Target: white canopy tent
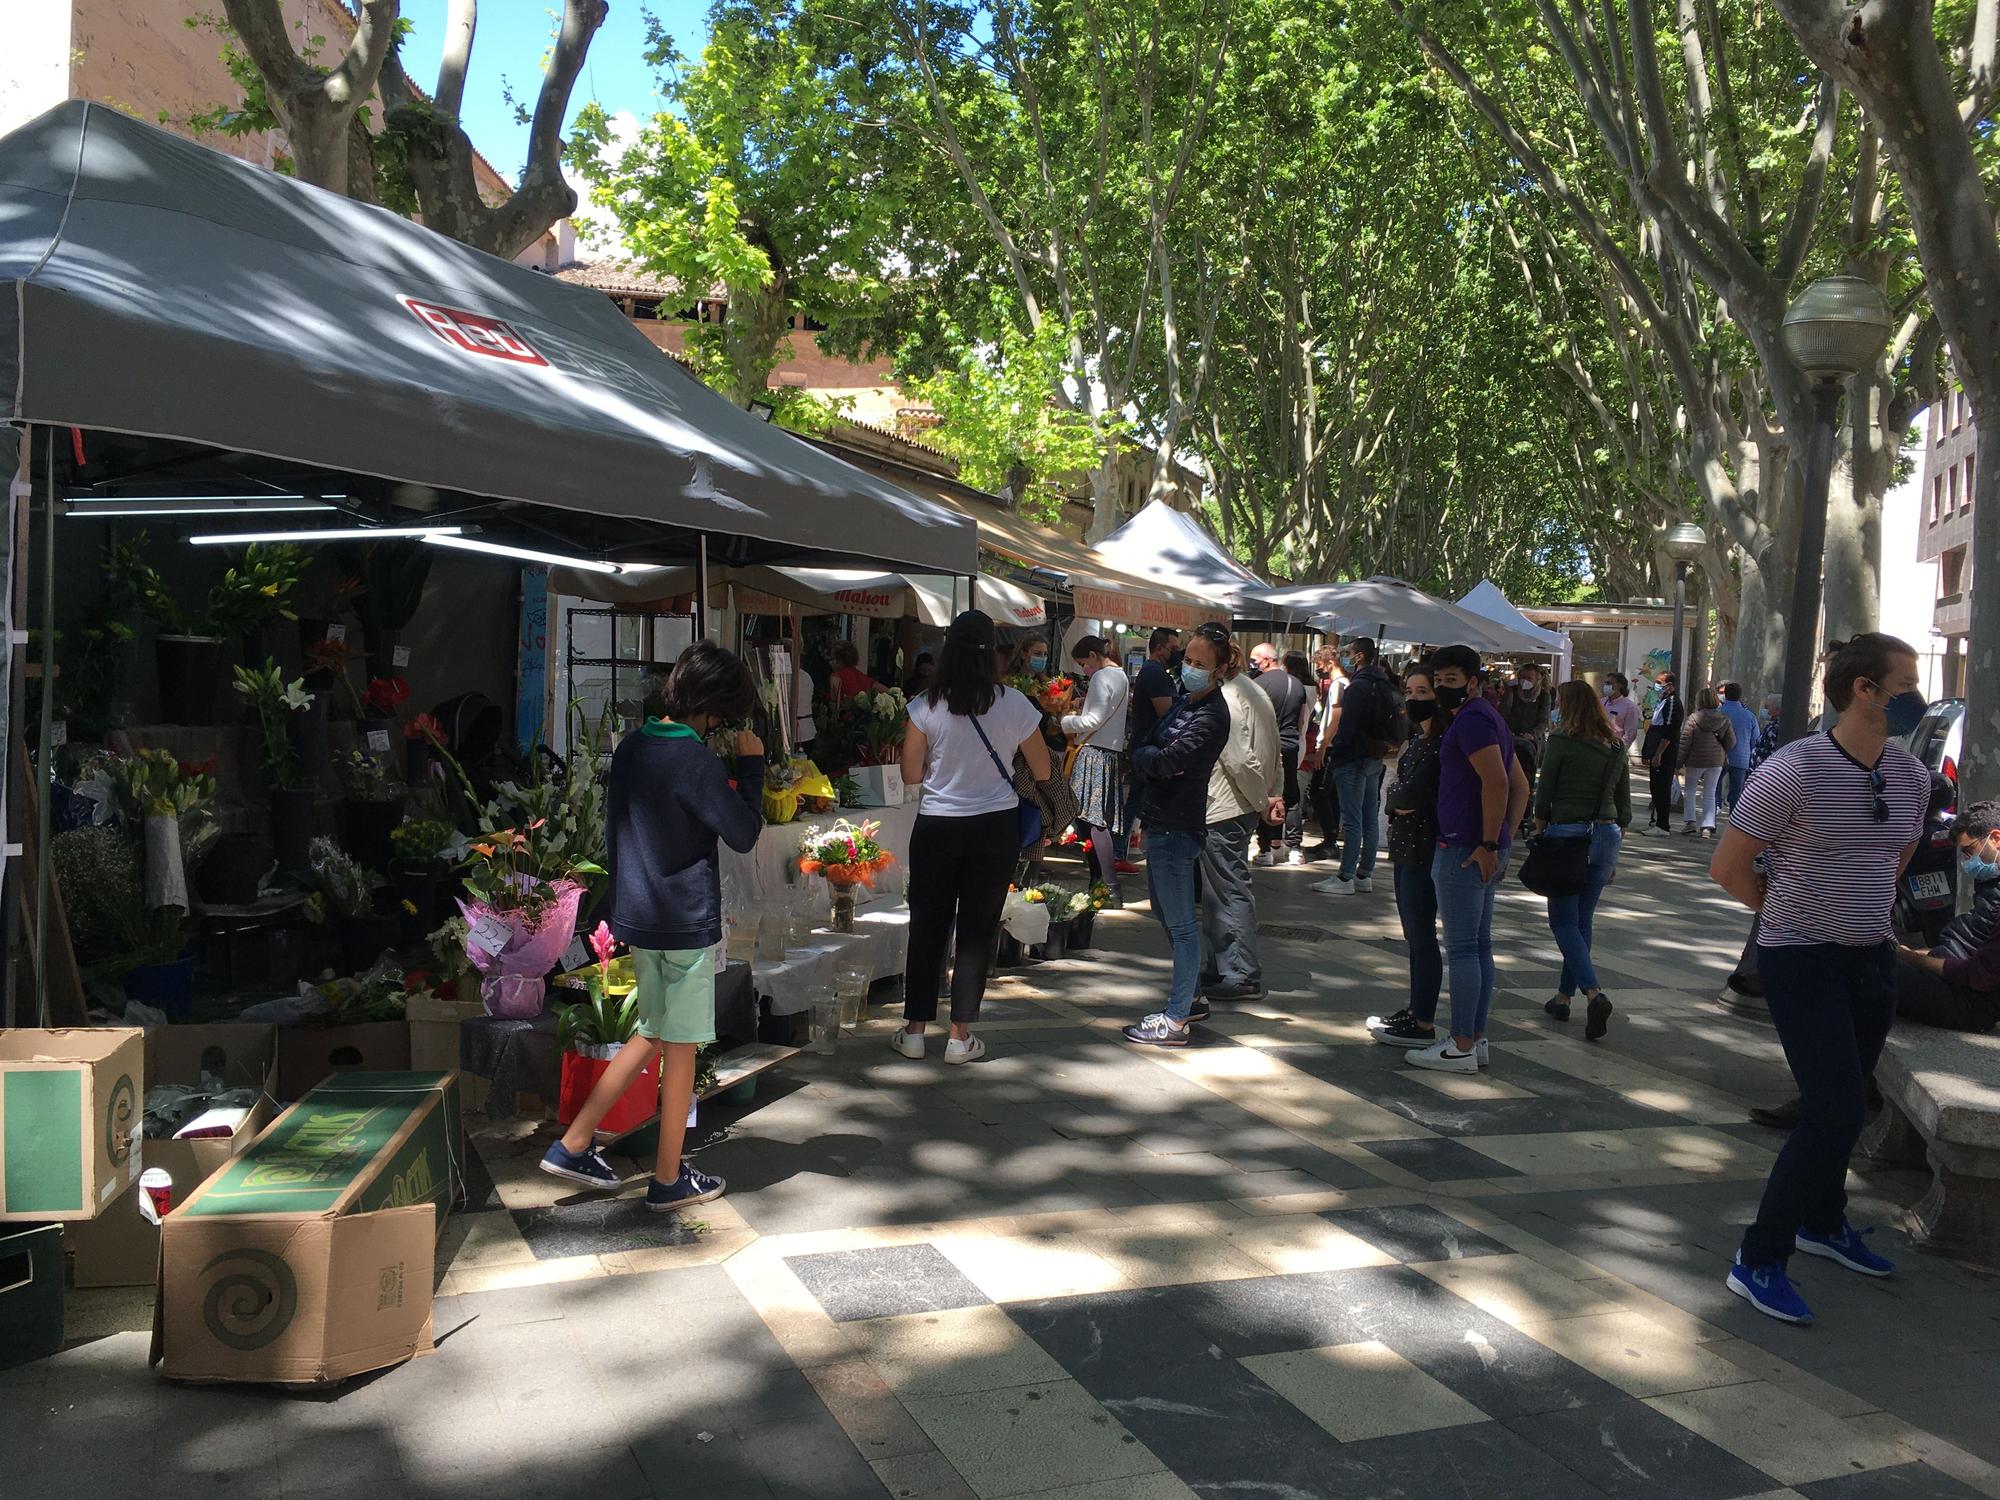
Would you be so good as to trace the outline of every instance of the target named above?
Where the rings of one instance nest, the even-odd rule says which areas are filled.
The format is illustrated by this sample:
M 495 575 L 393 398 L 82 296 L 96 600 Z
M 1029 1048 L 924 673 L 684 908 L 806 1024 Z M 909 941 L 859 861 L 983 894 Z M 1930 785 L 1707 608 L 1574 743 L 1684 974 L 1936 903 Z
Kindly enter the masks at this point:
M 1492 580 L 1486 578 L 1459 600 L 1459 607 L 1543 641 L 1542 651 L 1557 658 L 1557 682 L 1569 680 L 1574 647 L 1566 631 L 1550 631 L 1539 626 L 1512 604 Z
M 1229 607 L 1235 619 L 1289 625 L 1297 623 L 1296 613 L 1273 606 L 1273 588 L 1232 555 L 1191 516 L 1155 499 L 1091 550 L 1125 573 L 1151 578 L 1188 593 L 1220 601 Z
M 1485 652 L 1547 654 L 1538 630 L 1534 636 L 1427 593 L 1398 578 L 1378 576 L 1357 582 L 1278 591 L 1271 597 L 1274 606 L 1295 610 L 1309 617 L 1312 628 L 1340 634 L 1364 634 L 1411 645 L 1464 644 Z

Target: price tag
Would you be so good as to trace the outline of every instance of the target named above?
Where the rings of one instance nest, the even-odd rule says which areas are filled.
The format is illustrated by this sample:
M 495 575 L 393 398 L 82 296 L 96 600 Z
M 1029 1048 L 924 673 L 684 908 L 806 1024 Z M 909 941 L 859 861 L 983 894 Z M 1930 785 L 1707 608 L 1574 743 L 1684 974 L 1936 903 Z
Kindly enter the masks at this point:
M 590 960 L 591 955 L 584 940 L 579 936 L 570 945 L 564 954 L 561 965 L 564 970 L 575 970 L 583 968 Z
M 339 623 L 333 623 L 326 627 L 324 639 L 331 643 L 344 643 L 347 637 L 346 625 Z
M 55 720 L 50 727 L 49 742 L 52 748 L 60 748 L 66 746 L 68 737 L 67 720 Z
M 388 730 L 377 729 L 366 732 L 369 751 L 386 754 L 391 748 L 390 736 Z
M 410 660 L 410 650 L 407 646 L 399 645 L 392 650 L 392 665 L 399 668 L 408 667 Z
M 488 914 L 480 917 L 469 929 L 467 944 L 491 958 L 505 949 L 512 937 L 512 932 L 507 924 L 494 915 Z

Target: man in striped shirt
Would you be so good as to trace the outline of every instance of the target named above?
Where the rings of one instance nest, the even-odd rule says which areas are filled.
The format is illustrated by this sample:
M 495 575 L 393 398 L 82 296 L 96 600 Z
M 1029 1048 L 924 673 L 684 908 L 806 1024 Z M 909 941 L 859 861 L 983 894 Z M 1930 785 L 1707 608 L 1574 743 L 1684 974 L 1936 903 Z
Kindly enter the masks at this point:
M 1824 686 L 1838 719 L 1833 729 L 1796 740 L 1765 761 L 1750 779 L 1710 867 L 1713 880 L 1759 915 L 1757 956 L 1766 1002 L 1800 1091 L 1801 1118 L 1771 1170 L 1756 1221 L 1747 1230 L 1726 1284 L 1760 1311 L 1786 1322 L 1809 1323 L 1813 1315 L 1785 1273 L 1794 1248 L 1875 1277 L 1889 1275 L 1894 1265 L 1869 1249 L 1845 1216 L 1844 1176 L 1864 1119 L 1866 1087 L 1893 1019 L 1895 1000 L 1891 915 L 1898 882 L 1921 836 L 1929 798 L 1929 772 L 1898 742 L 1924 713 L 1915 651 L 1895 637 L 1871 633 L 1847 642 L 1827 663 Z

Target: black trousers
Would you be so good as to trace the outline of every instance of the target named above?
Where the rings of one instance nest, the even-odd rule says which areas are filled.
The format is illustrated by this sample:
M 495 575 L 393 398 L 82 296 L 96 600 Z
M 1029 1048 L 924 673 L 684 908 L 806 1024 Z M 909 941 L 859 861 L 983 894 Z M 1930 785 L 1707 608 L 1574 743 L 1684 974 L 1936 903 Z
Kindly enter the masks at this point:
M 1672 831 L 1672 798 L 1678 766 L 1678 747 L 1670 744 L 1662 752 L 1658 764 L 1649 768 L 1650 793 L 1651 797 L 1650 820 L 1655 826 Z
M 1320 828 L 1322 843 L 1326 845 L 1337 845 L 1341 827 L 1339 793 L 1330 769 L 1323 765 L 1312 773 L 1308 793 L 1312 813 Z
M 956 957 L 950 985 L 952 1022 L 969 1023 L 977 1017 L 992 964 L 1001 915 L 1020 856 L 1017 812 L 1012 809 L 966 817 L 918 815 L 911 836 L 908 877 L 910 928 L 905 980 L 905 1020 L 930 1023 L 937 1015 L 946 947 L 956 929 Z
M 1286 813 L 1282 825 L 1274 825 L 1264 821 L 1261 808 L 1257 812 L 1258 827 L 1257 840 L 1260 848 L 1267 849 L 1279 843 L 1288 848 L 1301 847 L 1303 835 L 1304 811 L 1298 763 L 1301 755 L 1297 748 L 1281 747 L 1283 778 L 1282 792 Z
M 1911 966 L 1898 965 L 1895 977 L 1896 1014 L 1899 1018 L 1942 1029 L 1982 1032 L 1991 1030 L 2000 1019 L 2000 993 L 1982 993 L 1949 983 L 1941 976 Z

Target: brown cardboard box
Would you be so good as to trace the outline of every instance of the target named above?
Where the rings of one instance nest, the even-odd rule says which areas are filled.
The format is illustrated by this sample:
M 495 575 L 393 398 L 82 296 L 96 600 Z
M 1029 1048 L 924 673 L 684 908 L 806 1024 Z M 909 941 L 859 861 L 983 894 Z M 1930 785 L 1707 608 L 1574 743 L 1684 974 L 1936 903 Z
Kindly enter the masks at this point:
M 436 1239 L 461 1190 L 462 1141 L 455 1074 L 342 1072 L 312 1091 L 170 1213 L 162 1231 L 161 1292 L 156 1302 L 152 1359 L 170 1377 L 187 1380 L 323 1384 L 384 1367 L 432 1349 L 430 1318 Z
M 410 1033 L 407 1021 L 399 1020 L 339 1026 L 291 1024 L 278 1027 L 278 1099 L 283 1102 L 297 1101 L 336 1071 L 403 1072 L 411 1068 Z
M 451 1071 L 460 1067 L 460 1027 L 464 1021 L 486 1015 L 485 1005 L 479 1000 L 441 1000 L 425 992 L 411 993 L 406 1006 L 410 1037 L 410 1067 L 417 1071 Z M 483 1110 L 488 1088 L 488 1080 L 472 1074 L 461 1074 L 460 1087 L 463 1106 L 469 1114 Z
M 147 1084 L 198 1084 L 205 1073 L 222 1079 L 230 1088 L 255 1087 L 261 1096 L 232 1136 L 193 1140 L 148 1140 L 144 1148 L 145 1166 L 166 1169 L 173 1183 L 173 1202 L 178 1203 L 256 1138 L 272 1118 L 275 1104 L 276 1028 L 268 1024 L 162 1025 L 147 1035 L 145 1048 Z M 140 1213 L 137 1189 L 126 1192 L 95 1220 L 69 1226 L 64 1234 L 76 1287 L 149 1286 L 156 1282 L 161 1229 Z
M 123 1028 L 37 1029 L 0 1030 L 0 1219 L 73 1222 L 91 1219 L 137 1181 L 142 1167 L 142 1106 L 145 1085 L 143 1031 Z

